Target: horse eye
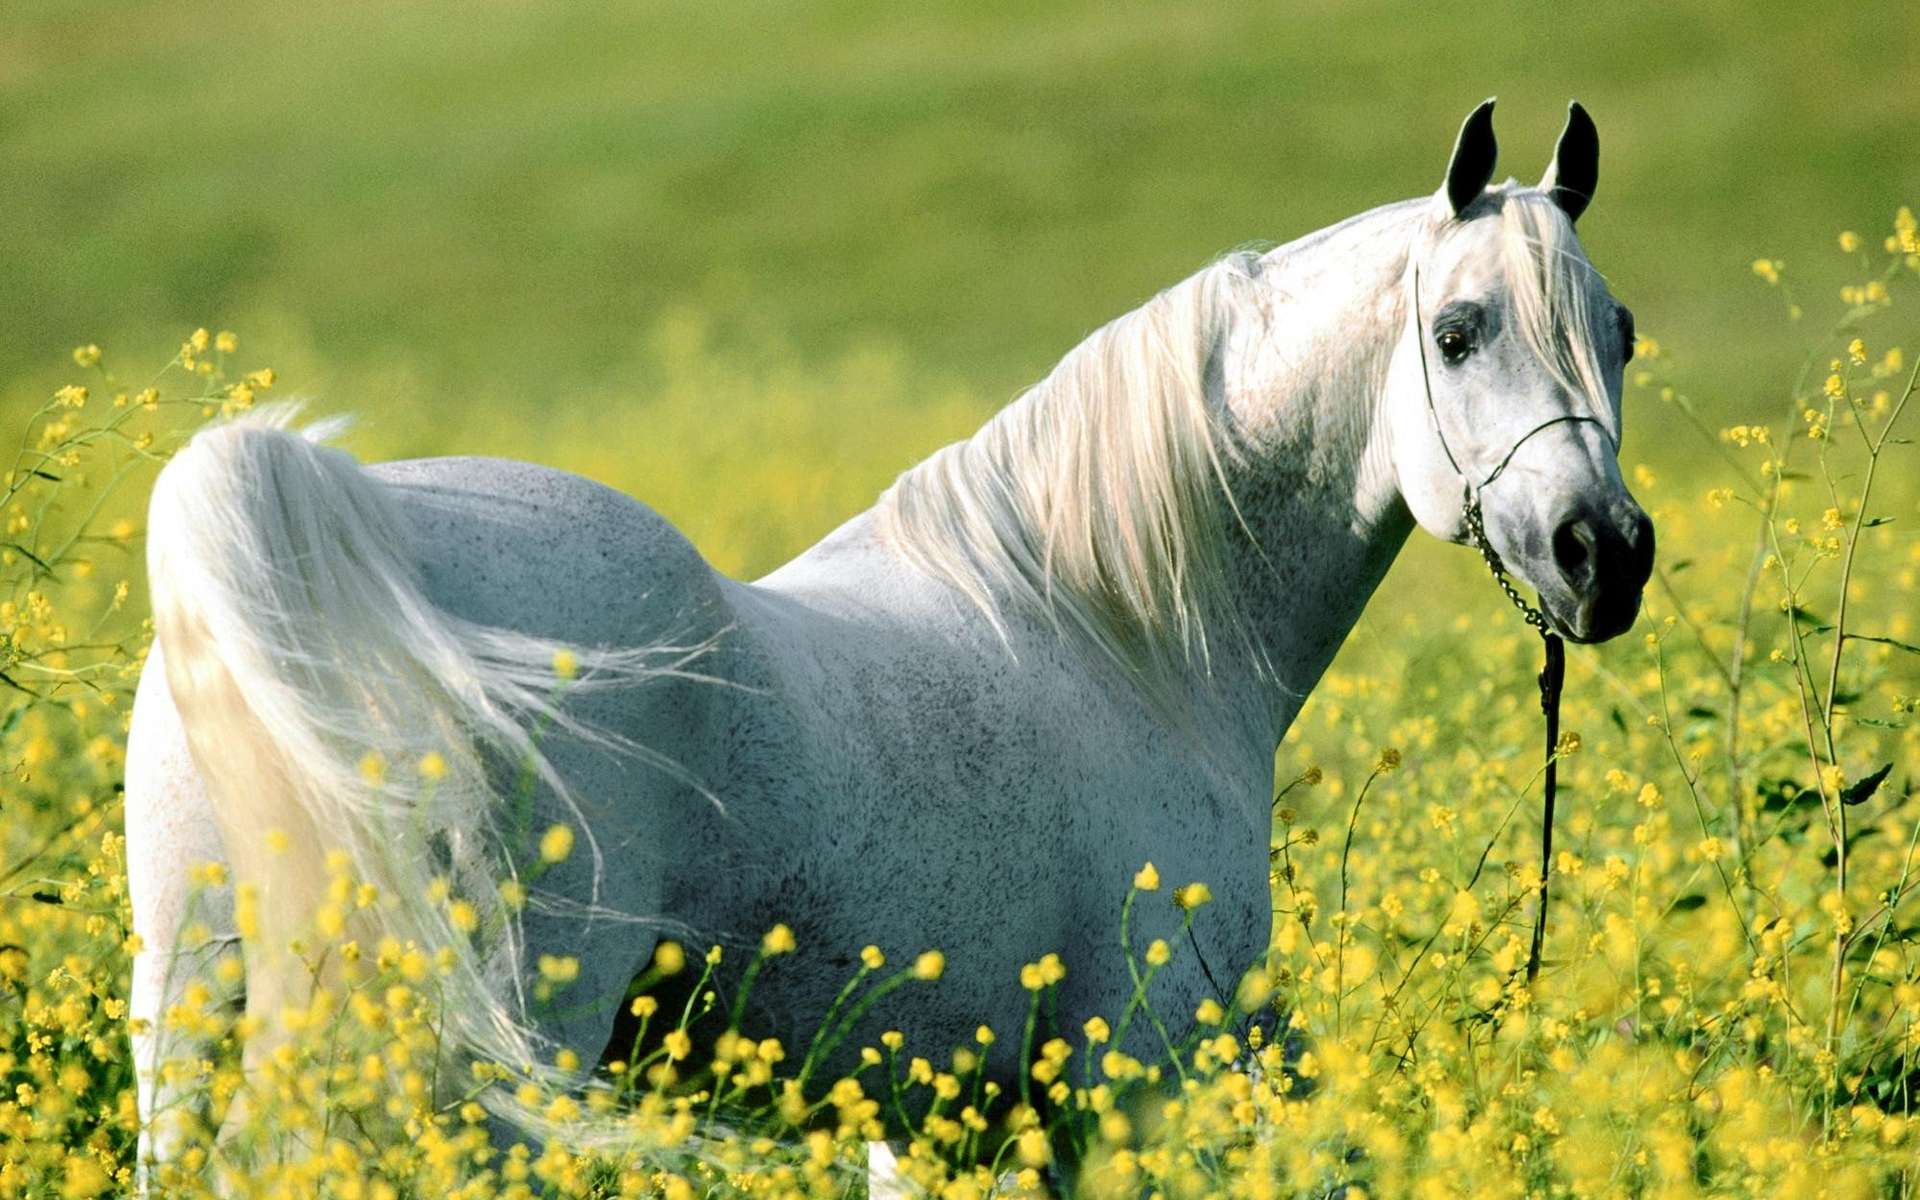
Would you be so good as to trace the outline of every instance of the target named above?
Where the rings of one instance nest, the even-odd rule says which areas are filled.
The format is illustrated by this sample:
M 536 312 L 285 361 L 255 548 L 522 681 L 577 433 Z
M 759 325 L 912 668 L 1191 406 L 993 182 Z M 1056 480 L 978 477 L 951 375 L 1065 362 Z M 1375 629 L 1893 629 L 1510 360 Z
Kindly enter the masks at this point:
M 1449 365 L 1457 365 L 1470 355 L 1473 349 L 1472 339 L 1463 331 L 1457 328 L 1449 328 L 1441 331 L 1436 335 L 1436 343 L 1445 362 Z

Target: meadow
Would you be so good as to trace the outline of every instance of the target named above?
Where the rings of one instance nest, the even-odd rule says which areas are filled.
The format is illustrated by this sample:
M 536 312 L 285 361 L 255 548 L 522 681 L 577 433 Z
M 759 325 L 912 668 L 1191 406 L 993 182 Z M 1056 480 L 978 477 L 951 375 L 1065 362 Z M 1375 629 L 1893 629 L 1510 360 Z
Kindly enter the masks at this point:
M 1436 183 L 1457 118 L 1486 91 L 1503 90 L 1503 169 L 1531 178 L 1573 93 L 1597 113 L 1604 145 L 1601 192 L 1582 232 L 1645 335 L 1630 373 L 1623 467 L 1660 531 L 1660 568 L 1634 633 L 1570 657 L 1551 933 L 1539 981 L 1523 978 L 1537 855 L 1538 646 L 1467 551 L 1412 545 L 1279 752 L 1273 840 L 1275 935 L 1264 977 L 1241 998 L 1298 1034 L 1252 1045 L 1237 1012 L 1210 1013 L 1174 1063 L 1115 1061 L 1101 1028 L 1039 1048 L 1047 1117 L 976 1085 L 982 1057 L 1013 1052 L 1021 1030 L 967 1048 L 878 1046 L 864 1074 L 797 1101 L 782 1088 L 805 1049 L 728 1044 L 717 1069 L 658 1051 L 609 1089 L 533 1096 L 557 1120 L 614 1098 L 648 1152 L 613 1164 L 564 1152 L 490 1158 L 472 1090 L 429 1087 L 432 959 L 378 946 L 332 1008 L 299 1015 L 312 1040 L 264 1087 L 281 1102 L 234 1148 L 204 1147 L 163 1190 L 193 1196 L 221 1181 L 270 1196 L 841 1194 L 878 1109 L 899 1087 L 941 1095 L 908 1166 L 932 1188 L 978 1195 L 1009 1169 L 1032 1191 L 1056 1152 L 1082 1153 L 1098 1194 L 1341 1196 L 1907 1196 L 1915 1187 L 1919 976 L 1912 765 L 1920 755 L 1916 421 L 1906 405 L 1919 353 L 1912 158 L 1914 44 L 1903 8 L 1630 7 L 1578 16 L 1517 6 L 1455 30 L 1386 5 L 1339 5 L 1308 23 L 1220 7 L 819 10 L 648 8 L 638 19 L 490 4 L 451 26 L 445 7 L 26 2 L 0 53 L 1 210 L 0 413 L 22 450 L 6 478 L 0 580 L 0 1196 L 92 1196 L 128 1191 L 136 1126 L 126 1034 L 129 929 L 117 804 L 127 708 L 145 642 L 140 513 L 155 462 L 209 415 L 295 392 L 362 414 L 361 454 L 506 453 L 583 471 L 647 499 L 732 574 L 766 571 L 863 506 L 903 465 L 969 430 L 1089 329 L 1232 245 L 1289 237 Z M 186 1063 L 216 1115 L 241 1085 L 230 1060 Z M 938 986 L 929 963 L 872 966 L 861 986 Z M 234 1036 L 212 996 L 170 1019 Z M 1143 872 L 1136 904 L 1199 898 Z M 1069 963 L 1033 965 L 1034 1004 Z M 727 1129 L 699 1161 L 684 1138 Z

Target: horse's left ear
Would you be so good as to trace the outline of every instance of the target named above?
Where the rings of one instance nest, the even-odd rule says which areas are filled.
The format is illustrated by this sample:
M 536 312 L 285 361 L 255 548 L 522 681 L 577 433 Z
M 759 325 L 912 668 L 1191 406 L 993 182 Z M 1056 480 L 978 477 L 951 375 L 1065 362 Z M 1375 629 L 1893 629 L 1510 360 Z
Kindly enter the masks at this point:
M 1456 218 L 1482 194 L 1492 177 L 1497 157 L 1497 145 L 1493 130 L 1492 117 L 1495 100 L 1491 97 L 1476 107 L 1468 116 L 1460 129 L 1442 190 L 1447 198 L 1450 214 Z
M 1596 126 L 1579 101 L 1572 101 L 1569 106 L 1567 122 L 1557 144 L 1554 159 L 1539 184 L 1566 213 L 1571 221 L 1576 221 L 1589 205 L 1597 185 L 1599 147 Z

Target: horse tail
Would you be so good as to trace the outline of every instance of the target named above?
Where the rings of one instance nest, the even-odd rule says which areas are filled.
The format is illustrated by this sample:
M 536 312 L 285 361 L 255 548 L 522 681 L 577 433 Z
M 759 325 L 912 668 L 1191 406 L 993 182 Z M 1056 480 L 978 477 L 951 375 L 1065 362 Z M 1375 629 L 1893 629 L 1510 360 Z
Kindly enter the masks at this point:
M 313 972 L 287 945 L 314 932 L 398 939 L 431 956 L 445 1041 L 456 1053 L 520 1073 L 541 1071 L 543 1041 L 527 1020 L 517 910 L 499 886 L 512 869 L 500 849 L 511 806 L 500 779 L 538 779 L 565 798 L 565 789 L 536 744 L 536 729 L 591 737 L 557 704 L 561 689 L 630 684 L 671 669 L 657 649 L 596 650 L 463 621 L 428 599 L 409 527 L 393 490 L 326 441 L 339 422 L 294 429 L 295 407 L 278 405 L 201 431 L 163 470 L 152 494 L 148 556 L 154 621 L 173 698 L 209 792 L 233 873 L 245 949 L 250 1011 L 275 1024 L 283 1006 L 312 998 Z M 508 1086 L 487 1090 L 495 1113 L 530 1129 L 543 1122 Z M 372 884 L 377 899 L 361 908 L 339 882 L 348 873 L 356 885 Z

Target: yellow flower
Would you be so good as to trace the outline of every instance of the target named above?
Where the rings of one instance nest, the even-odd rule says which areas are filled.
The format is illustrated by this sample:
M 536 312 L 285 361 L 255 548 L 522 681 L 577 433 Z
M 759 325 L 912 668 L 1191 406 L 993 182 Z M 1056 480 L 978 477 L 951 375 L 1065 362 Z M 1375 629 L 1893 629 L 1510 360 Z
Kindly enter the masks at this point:
M 566 649 L 560 649 L 555 651 L 552 657 L 552 670 L 554 675 L 561 680 L 572 680 L 578 673 L 578 660 L 573 651 Z
M 776 925 L 764 935 L 761 948 L 765 955 L 774 956 L 790 953 L 796 948 L 796 942 L 792 931 L 784 922 Z
M 1154 865 L 1149 861 L 1136 873 L 1133 879 L 1133 888 L 1142 891 L 1156 891 L 1160 885 L 1160 876 Z
M 358 771 L 362 779 L 370 786 L 378 787 L 384 784 L 386 776 L 386 764 L 384 758 L 378 752 L 369 751 L 359 760 Z
M 650 1018 L 658 1012 L 658 1002 L 655 997 L 644 995 L 635 998 L 629 1006 L 629 1011 L 634 1017 L 643 1019 Z
M 1047 1137 L 1038 1129 L 1029 1128 L 1020 1134 L 1016 1143 L 1016 1152 L 1020 1162 L 1029 1167 L 1037 1169 L 1046 1166 L 1051 1159 L 1051 1149 Z
M 438 751 L 432 751 L 422 756 L 418 764 L 418 771 L 422 778 L 430 781 L 438 781 L 445 777 L 447 766 L 445 758 Z
M 1111 1037 L 1111 1031 L 1107 1022 L 1099 1016 L 1094 1016 L 1085 1022 L 1083 1029 L 1088 1041 L 1094 1044 L 1105 1043 Z
M 324 904 L 315 913 L 315 928 L 323 936 L 330 940 L 339 938 L 344 931 L 344 912 L 337 904 Z
M 472 904 L 465 900 L 455 900 L 449 907 L 449 919 L 456 930 L 465 933 L 471 933 L 479 926 L 478 915 Z
M 1193 911 L 1212 901 L 1213 897 L 1209 887 L 1203 882 L 1195 881 L 1177 890 L 1174 894 L 1174 901 L 1179 908 L 1185 911 Z
M 231 331 L 222 330 L 213 339 L 214 348 L 221 353 L 228 354 L 236 352 L 238 344 L 236 334 Z
M 540 841 L 539 852 L 543 861 L 554 864 L 564 861 L 571 853 L 574 843 L 574 834 L 569 826 L 562 824 L 555 824 L 544 833 Z
M 668 1033 L 663 1040 L 664 1047 L 670 1060 L 677 1061 L 684 1060 L 690 1054 L 692 1046 L 690 1036 L 683 1030 L 677 1029 Z
M 1857 252 L 1862 247 L 1862 240 L 1859 234 L 1850 230 L 1840 232 L 1838 236 L 1838 244 L 1841 251 L 1849 254 Z
M 912 969 L 913 976 L 917 979 L 925 981 L 932 981 L 940 979 L 945 970 L 945 958 L 941 951 L 933 949 L 924 952 L 917 957 Z
M 73 360 L 79 367 L 86 368 L 95 366 L 101 361 L 102 353 L 99 346 L 94 344 L 88 344 L 74 349 L 72 353 Z
M 1151 966 L 1162 966 L 1170 959 L 1170 949 L 1168 943 L 1163 939 L 1156 938 L 1149 945 L 1145 953 L 1145 962 Z
M 878 970 L 885 966 L 886 959 L 884 953 L 875 945 L 869 944 L 861 949 L 860 956 L 863 966 L 869 970 Z
M 685 969 L 686 961 L 684 949 L 677 941 L 665 940 L 657 944 L 653 957 L 654 967 L 664 976 L 675 976 Z

